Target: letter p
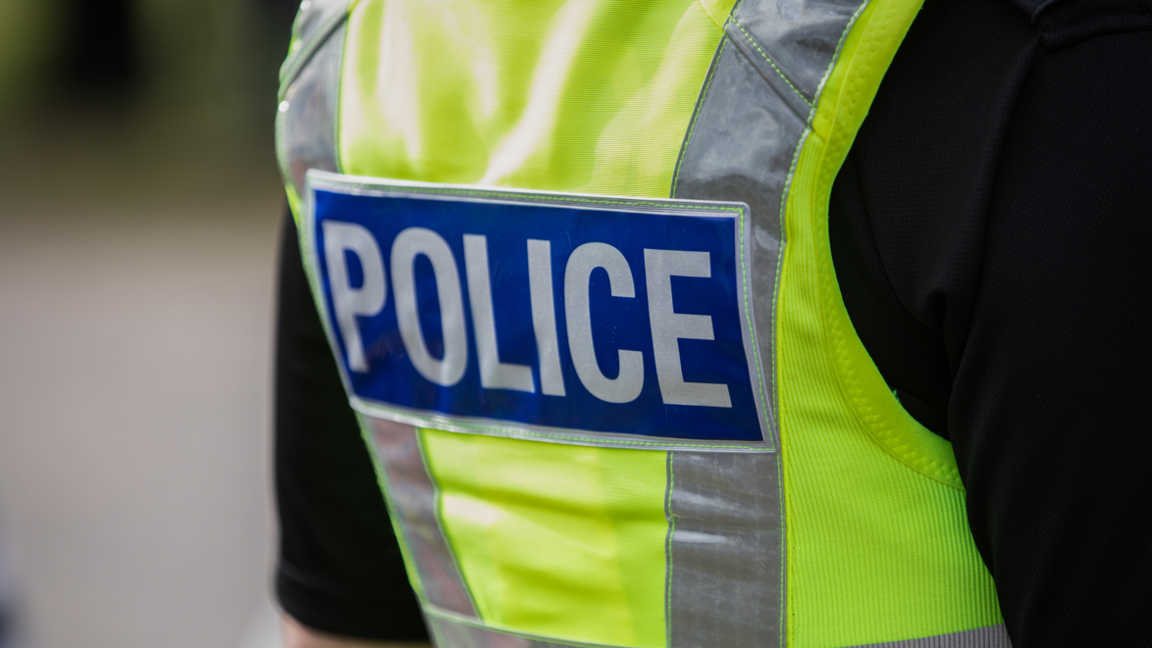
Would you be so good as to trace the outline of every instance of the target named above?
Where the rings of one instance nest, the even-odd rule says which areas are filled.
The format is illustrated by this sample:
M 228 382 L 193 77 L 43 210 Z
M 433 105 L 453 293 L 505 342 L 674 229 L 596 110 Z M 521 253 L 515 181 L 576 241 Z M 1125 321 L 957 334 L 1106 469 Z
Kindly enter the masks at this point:
M 386 298 L 386 284 L 381 254 L 375 239 L 367 229 L 357 224 L 326 220 L 322 225 L 324 237 L 324 250 L 330 288 L 337 324 L 344 342 L 349 370 L 365 374 L 369 369 L 356 320 L 356 316 L 371 317 L 383 310 Z M 359 288 L 353 288 L 350 284 L 345 252 L 352 252 L 358 257 L 363 271 L 363 282 Z

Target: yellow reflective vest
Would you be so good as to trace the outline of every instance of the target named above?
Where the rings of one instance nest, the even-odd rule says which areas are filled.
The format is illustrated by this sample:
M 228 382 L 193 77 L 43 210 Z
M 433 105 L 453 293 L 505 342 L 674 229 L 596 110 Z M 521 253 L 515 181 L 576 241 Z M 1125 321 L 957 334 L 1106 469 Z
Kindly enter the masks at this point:
M 842 303 L 828 243 L 827 214 L 831 186 L 898 46 L 919 9 L 919 0 L 306 0 L 297 19 L 291 51 L 281 73 L 277 151 L 315 296 L 385 493 L 410 576 L 436 644 L 456 648 L 603 646 L 647 648 L 884 646 L 989 648 L 1008 646 L 992 581 L 970 538 L 961 483 L 950 444 L 921 426 L 899 406 L 860 342 Z M 616 368 L 604 367 L 604 336 L 629 334 L 630 320 L 608 326 L 589 292 L 636 300 L 637 329 L 652 334 L 651 346 L 620 349 Z M 682 305 L 692 277 L 720 280 L 727 271 L 733 326 Z M 500 306 L 523 293 L 529 361 L 507 362 L 508 344 L 497 350 Z M 701 251 L 624 248 L 663 225 L 698 238 Z M 736 382 L 700 381 L 729 329 L 741 340 L 725 346 L 742 375 Z M 506 268 L 528 268 L 501 284 L 498 243 L 520 231 Z M 693 229 L 719 223 L 736 236 L 715 248 Z M 436 219 L 441 207 L 463 213 L 454 230 Z M 372 219 L 410 219 L 386 237 Z M 589 230 L 605 240 L 564 248 Z M 423 332 L 421 316 L 441 323 L 436 335 Z M 419 287 L 418 271 L 434 278 L 435 290 Z M 371 323 L 387 310 L 395 323 Z

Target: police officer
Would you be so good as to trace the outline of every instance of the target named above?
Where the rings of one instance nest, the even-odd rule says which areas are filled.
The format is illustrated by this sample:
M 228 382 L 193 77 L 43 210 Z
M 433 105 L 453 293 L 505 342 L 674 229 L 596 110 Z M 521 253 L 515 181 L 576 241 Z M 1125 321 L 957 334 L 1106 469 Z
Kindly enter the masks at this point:
M 312 2 L 303 4 L 283 81 L 277 140 L 291 207 L 281 269 L 277 404 L 277 479 L 283 535 L 278 590 L 294 643 L 422 640 L 446 646 L 1068 646 L 1152 644 L 1152 524 L 1143 513 L 1152 502 L 1143 409 L 1149 389 L 1149 204 L 1152 13 L 1139 3 L 1007 0 L 794 3 L 777 1 L 486 3 Z

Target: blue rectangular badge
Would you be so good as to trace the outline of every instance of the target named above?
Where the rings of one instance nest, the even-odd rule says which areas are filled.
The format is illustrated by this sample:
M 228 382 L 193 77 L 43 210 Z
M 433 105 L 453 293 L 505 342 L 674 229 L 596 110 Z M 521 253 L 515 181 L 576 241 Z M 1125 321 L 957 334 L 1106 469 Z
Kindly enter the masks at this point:
M 743 204 L 639 200 L 384 181 L 310 171 L 308 209 L 302 231 L 306 263 L 352 402 L 359 409 L 416 424 L 481 433 L 610 441 L 646 437 L 676 446 L 686 440 L 772 447 L 764 376 L 756 349 L 749 282 L 746 208 Z

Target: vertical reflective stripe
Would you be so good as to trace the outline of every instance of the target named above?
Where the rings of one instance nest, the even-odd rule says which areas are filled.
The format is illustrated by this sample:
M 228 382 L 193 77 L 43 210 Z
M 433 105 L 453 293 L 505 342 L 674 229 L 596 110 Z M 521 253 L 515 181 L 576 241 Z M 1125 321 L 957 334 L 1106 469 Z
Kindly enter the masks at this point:
M 304 0 L 301 4 L 293 25 L 289 54 L 280 68 L 280 80 L 282 84 L 281 95 L 283 95 L 283 84 L 289 83 L 294 79 L 300 68 L 338 25 L 346 18 L 349 6 L 349 0 Z
M 393 514 L 400 516 L 399 525 L 404 531 L 409 549 L 409 557 L 414 563 L 421 582 L 425 602 L 461 615 L 475 617 L 476 613 L 438 519 L 436 489 L 424 462 L 416 429 L 411 426 L 368 417 L 375 448 L 387 478 L 387 486 L 394 508 Z
M 773 377 L 775 300 L 779 257 L 782 245 L 781 226 L 781 208 L 795 152 L 806 125 L 768 84 L 744 54 L 726 40 L 721 46 L 683 151 L 678 173 L 673 186 L 673 198 L 740 201 L 749 205 L 751 222 L 751 284 L 759 355 L 764 375 Z M 774 378 L 767 392 L 775 398 Z M 775 430 L 776 413 L 769 414 Z
M 287 89 L 280 104 L 276 125 L 277 151 L 285 181 L 295 188 L 296 196 L 305 196 L 305 172 L 311 168 L 337 172 L 339 168 L 335 149 L 340 70 L 343 51 L 345 28 L 342 24 L 330 34 L 319 49 L 311 56 Z
M 776 646 L 781 644 L 783 597 L 783 526 L 778 477 L 779 453 L 725 453 L 676 451 L 669 453 L 669 482 L 668 513 L 671 524 L 668 551 L 668 624 L 669 648 L 690 648 Z
M 797 154 L 825 78 L 835 60 L 841 40 L 864 0 L 741 0 L 733 10 L 700 97 L 680 155 L 670 194 L 675 198 L 740 201 L 749 205 L 752 224 L 751 278 L 760 357 L 764 374 L 771 377 L 770 395 L 776 398 L 775 339 L 779 268 L 784 242 L 784 208 Z M 784 645 L 786 565 L 780 454 L 705 453 L 676 451 L 670 456 L 668 510 L 671 527 L 669 539 L 668 630 L 670 647 Z M 773 428 L 779 436 L 776 406 L 770 413 Z
M 1003 624 L 991 626 L 942 635 L 898 641 L 873 644 L 868 644 L 857 648 L 1011 648 L 1012 644 Z

